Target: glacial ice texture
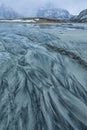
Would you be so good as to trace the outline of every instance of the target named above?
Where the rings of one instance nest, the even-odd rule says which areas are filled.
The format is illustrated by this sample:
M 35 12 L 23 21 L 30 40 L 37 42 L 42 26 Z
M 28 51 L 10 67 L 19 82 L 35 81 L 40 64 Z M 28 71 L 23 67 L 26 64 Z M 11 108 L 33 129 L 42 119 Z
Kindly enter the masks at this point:
M 87 130 L 87 25 L 82 24 L 76 25 L 57 25 L 51 24 L 53 25 L 47 24 L 27 24 L 5 23 L 0 23 L 0 130 Z

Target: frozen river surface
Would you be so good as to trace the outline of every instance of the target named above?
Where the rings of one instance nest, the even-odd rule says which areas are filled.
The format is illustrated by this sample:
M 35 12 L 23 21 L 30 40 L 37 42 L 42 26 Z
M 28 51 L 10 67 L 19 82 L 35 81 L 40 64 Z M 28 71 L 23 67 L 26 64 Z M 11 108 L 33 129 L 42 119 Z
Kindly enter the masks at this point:
M 47 24 L 32 24 L 10 23 L 0 23 L 0 130 L 87 130 L 87 25 L 85 24 Z

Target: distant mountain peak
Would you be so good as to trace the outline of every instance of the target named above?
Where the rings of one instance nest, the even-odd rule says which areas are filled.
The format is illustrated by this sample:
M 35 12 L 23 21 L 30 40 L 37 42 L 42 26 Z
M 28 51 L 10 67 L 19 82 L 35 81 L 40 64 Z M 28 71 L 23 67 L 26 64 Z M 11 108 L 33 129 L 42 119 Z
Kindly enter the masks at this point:
M 71 21 L 78 22 L 87 22 L 87 9 L 85 9 L 79 13 L 80 14 L 71 18 Z

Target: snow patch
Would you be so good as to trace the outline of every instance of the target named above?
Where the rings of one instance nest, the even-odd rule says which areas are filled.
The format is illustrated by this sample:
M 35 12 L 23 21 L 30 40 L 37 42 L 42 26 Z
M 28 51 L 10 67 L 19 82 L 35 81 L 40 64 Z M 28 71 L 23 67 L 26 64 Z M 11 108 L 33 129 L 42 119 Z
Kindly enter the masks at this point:
M 30 20 L 23 20 L 19 19 L 16 19 L 12 20 L 0 20 L 2 22 L 19 22 L 28 23 L 32 23 L 36 22 L 36 21 L 32 19 Z

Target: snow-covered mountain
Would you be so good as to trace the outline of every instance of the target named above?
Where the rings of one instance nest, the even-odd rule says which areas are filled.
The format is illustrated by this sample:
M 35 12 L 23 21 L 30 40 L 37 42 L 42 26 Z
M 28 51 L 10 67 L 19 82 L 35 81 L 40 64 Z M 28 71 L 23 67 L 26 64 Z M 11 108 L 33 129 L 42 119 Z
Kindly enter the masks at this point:
M 39 9 L 35 10 L 33 14 L 33 11 L 31 11 L 31 16 L 30 13 L 27 13 L 27 15 L 22 15 L 17 12 L 13 9 L 4 5 L 0 5 L 0 19 L 10 19 L 23 18 L 27 18 L 31 17 L 34 18 L 32 17 L 39 18 L 47 18 L 60 20 L 75 22 L 87 22 L 87 9 L 84 10 L 79 13 L 78 15 L 74 16 L 69 13 L 66 9 L 57 8 L 55 7 L 51 4 L 47 4 L 42 7 L 39 7 Z
M 40 8 L 37 12 L 37 17 L 49 18 L 60 19 L 64 19 L 62 20 L 66 19 L 64 20 L 69 19 L 70 19 L 72 15 L 66 10 L 65 9 L 57 8 L 56 8 L 52 6 L 47 6 Z
M 7 7 L 3 5 L 1 5 L 0 8 L 0 19 L 5 19 L 18 18 L 22 16 L 20 15 L 15 11 L 11 8 L 9 7 Z
M 79 15 L 75 16 L 74 15 L 71 19 L 71 21 L 76 22 L 87 22 L 87 9 L 84 10 L 79 13 Z

